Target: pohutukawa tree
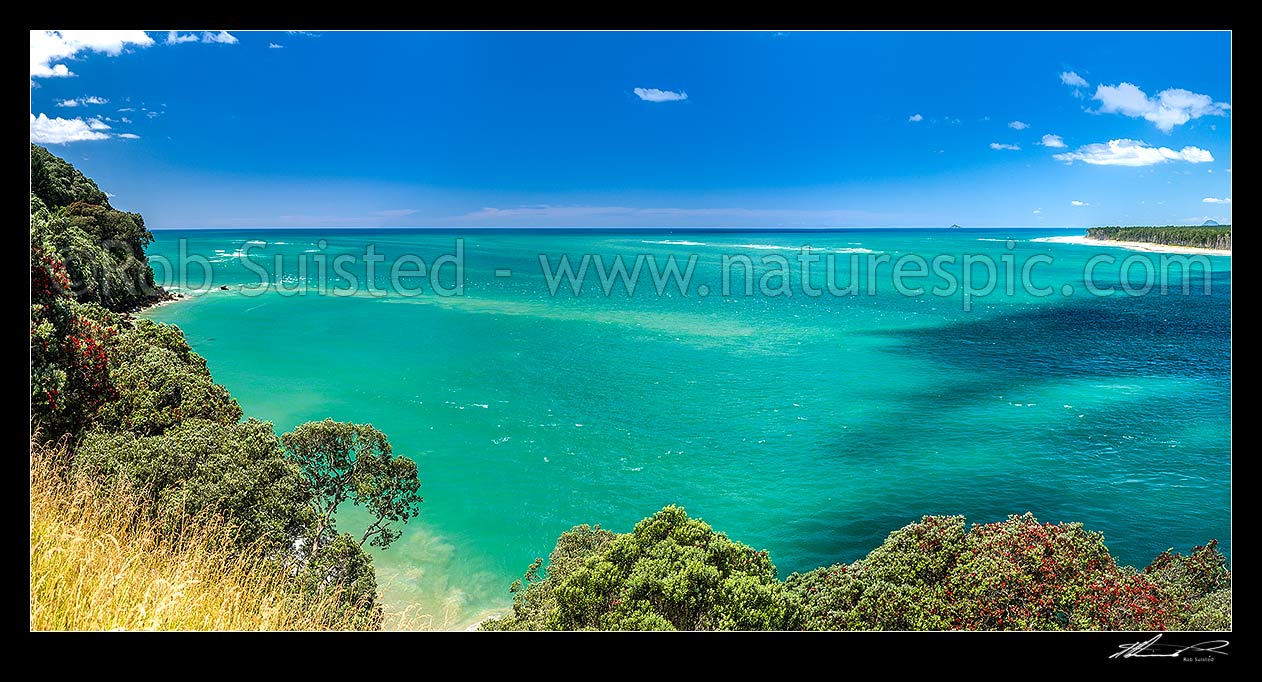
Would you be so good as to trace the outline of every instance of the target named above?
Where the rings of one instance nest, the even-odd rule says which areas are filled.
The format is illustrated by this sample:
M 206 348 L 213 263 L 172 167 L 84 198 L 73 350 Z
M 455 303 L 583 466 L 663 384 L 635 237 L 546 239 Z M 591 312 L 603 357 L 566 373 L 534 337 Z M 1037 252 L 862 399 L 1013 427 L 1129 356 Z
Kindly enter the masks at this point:
M 316 517 L 312 534 L 310 551 L 313 555 L 337 536 L 335 515 L 339 507 L 347 501 L 370 512 L 374 519 L 355 542 L 362 547 L 365 543 L 385 549 L 402 534 L 394 523 L 404 523 L 418 515 L 422 499 L 418 492 L 420 484 L 415 462 L 405 457 L 395 456 L 385 435 L 370 425 L 339 422 L 327 419 L 320 422 L 309 422 L 282 436 L 282 444 L 288 457 L 300 467 L 310 489 L 310 502 Z

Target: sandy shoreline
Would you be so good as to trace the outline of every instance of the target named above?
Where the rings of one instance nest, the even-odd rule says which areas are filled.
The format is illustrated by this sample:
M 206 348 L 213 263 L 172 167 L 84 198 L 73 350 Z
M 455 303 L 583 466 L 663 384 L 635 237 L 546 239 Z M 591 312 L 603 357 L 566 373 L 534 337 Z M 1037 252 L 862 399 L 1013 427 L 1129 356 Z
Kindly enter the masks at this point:
M 131 313 L 134 315 L 143 315 L 155 309 L 169 305 L 191 300 L 194 297 L 176 292 L 172 292 L 174 296 L 170 298 L 151 303 L 140 308 Z
M 1030 239 L 1034 242 L 1069 244 L 1088 246 L 1108 246 L 1146 252 L 1181 254 L 1193 254 L 1231 257 L 1231 249 L 1211 249 L 1140 242 L 1091 239 L 1085 236 L 1057 236 Z

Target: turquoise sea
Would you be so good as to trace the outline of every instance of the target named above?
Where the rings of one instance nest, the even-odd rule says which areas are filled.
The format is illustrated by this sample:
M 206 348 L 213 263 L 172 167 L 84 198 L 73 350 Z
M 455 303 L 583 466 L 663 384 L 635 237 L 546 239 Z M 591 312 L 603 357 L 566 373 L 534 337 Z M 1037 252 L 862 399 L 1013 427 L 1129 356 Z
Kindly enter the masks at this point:
M 1190 293 L 1181 291 L 1182 269 L 1167 263 L 1172 293 L 1092 295 L 1083 274 L 1094 256 L 1094 287 L 1118 285 L 1122 260 L 1137 253 L 1115 247 L 1035 241 L 1082 230 L 596 231 L 287 230 L 159 231 L 149 251 L 157 263 L 205 259 L 213 271 L 213 288 L 203 288 L 200 264 L 172 287 L 202 292 L 145 314 L 177 325 L 248 414 L 274 422 L 279 432 L 322 417 L 373 423 L 420 466 L 425 504 L 398 543 L 375 556 L 382 590 L 395 624 L 461 628 L 509 605 L 508 585 L 568 527 L 587 522 L 622 531 L 666 504 L 677 503 L 739 541 L 768 550 L 782 574 L 861 557 L 891 531 L 926 514 L 959 514 L 980 523 L 1031 510 L 1043 521 L 1077 521 L 1102 532 L 1115 557 L 1141 567 L 1158 552 L 1217 539 L 1230 552 L 1231 258 L 1209 257 L 1211 293 L 1195 269 Z M 646 257 L 633 295 L 618 282 L 606 296 L 593 259 L 579 296 L 564 281 L 552 296 L 540 255 L 554 268 L 563 253 L 577 271 L 584 254 L 633 266 L 636 255 L 696 261 L 686 295 L 674 285 L 657 294 Z M 889 263 L 869 267 L 869 257 L 955 256 L 939 270 L 960 279 L 963 256 L 972 254 L 975 291 L 993 261 L 1000 280 L 995 292 L 970 298 L 895 291 Z M 407 253 L 406 272 L 449 254 L 437 284 L 455 288 L 457 241 L 462 239 L 463 293 L 439 296 L 428 277 L 410 277 L 411 293 L 389 290 L 389 267 Z M 729 295 L 723 293 L 723 257 L 748 256 L 766 291 L 745 297 L 742 267 L 729 268 Z M 1125 282 L 1135 290 L 1148 270 L 1163 270 L 1158 254 L 1137 254 Z M 366 290 L 364 255 L 369 244 L 383 257 L 373 282 L 385 295 Z M 1004 274 L 1009 261 L 1016 275 L 1037 255 L 1030 282 L 1051 294 L 1035 294 Z M 800 280 L 802 245 L 816 255 L 810 283 Z M 931 266 L 928 276 L 907 278 L 912 288 L 946 286 Z M 860 292 L 827 292 L 828 258 L 837 288 L 857 281 Z M 255 291 L 262 272 L 285 289 Z M 364 520 L 351 511 L 340 522 L 352 528 Z M 770 275 L 784 260 L 789 277 Z

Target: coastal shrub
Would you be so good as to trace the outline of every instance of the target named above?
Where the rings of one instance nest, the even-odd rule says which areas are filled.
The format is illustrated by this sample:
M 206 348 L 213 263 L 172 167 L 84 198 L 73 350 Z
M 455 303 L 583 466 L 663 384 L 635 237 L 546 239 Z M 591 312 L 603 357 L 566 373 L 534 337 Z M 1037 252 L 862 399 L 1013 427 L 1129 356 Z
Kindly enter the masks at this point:
M 116 210 L 105 204 L 81 201 L 76 201 L 64 206 L 61 211 L 62 215 L 66 216 L 72 226 L 89 234 L 111 250 L 126 251 L 118 254 L 136 256 L 143 253 L 143 248 L 153 240 L 153 234 L 146 229 L 143 218 L 140 214 Z
M 894 533 L 863 560 L 790 576 L 785 583 L 801 599 L 808 629 L 950 629 L 995 630 L 1167 629 L 1175 622 L 1171 610 L 1176 599 L 1162 590 L 1153 579 L 1116 564 L 1099 534 L 1085 531 L 1080 524 L 1042 524 L 1029 514 L 996 523 L 976 525 L 966 533 L 963 517 L 927 517 Z
M 50 216 L 42 212 L 32 218 L 32 239 L 48 252 L 55 254 L 65 267 L 69 279 L 68 294 L 78 301 L 98 303 L 115 309 L 125 306 L 133 300 L 135 287 L 130 285 L 127 279 L 127 268 L 120 265 L 96 238 L 69 224 L 64 216 Z
M 161 435 L 146 436 L 125 432 L 92 431 L 84 437 L 73 457 L 76 472 L 109 482 L 123 478 L 150 500 L 149 508 L 156 518 L 174 531 L 189 516 L 213 510 L 237 528 L 236 538 L 241 546 L 257 544 L 284 551 L 305 534 L 312 521 L 305 484 L 297 467 L 285 459 L 271 424 L 251 419 L 232 426 L 193 418 L 178 425 Z
M 1205 545 L 1195 547 L 1190 555 L 1186 556 L 1167 550 L 1154 559 L 1143 573 L 1158 584 L 1179 606 L 1175 614 L 1182 629 L 1199 629 L 1220 630 L 1230 629 L 1231 574 L 1227 566 L 1227 559 L 1217 548 L 1218 542 L 1214 540 Z
M 384 610 L 377 597 L 377 586 L 372 558 L 350 534 L 342 533 L 333 537 L 322 547 L 309 557 L 297 575 L 297 582 L 308 608 L 322 608 L 329 611 L 352 629 L 379 630 L 384 618 Z
M 599 528 L 578 526 L 560 537 L 546 578 L 538 578 L 539 560 L 527 572 L 525 584 L 517 583 L 513 615 L 483 623 L 483 630 L 758 630 L 797 629 L 800 620 L 799 605 L 776 578 L 776 570 L 766 553 L 735 542 L 698 519 L 690 519 L 681 507 L 669 506 L 637 524 L 629 534 L 613 534 Z
M 1232 594 L 1230 588 L 1225 588 L 1196 599 L 1189 604 L 1179 629 L 1188 630 L 1198 630 L 1227 631 L 1231 630 L 1231 608 Z
M 110 379 L 108 348 L 118 331 L 115 326 L 101 322 L 91 306 L 76 304 L 66 293 L 70 283 L 63 263 L 40 245 L 32 245 L 30 266 L 31 305 L 30 312 L 31 411 L 32 425 L 51 440 L 79 432 L 88 426 L 99 407 L 116 396 Z
M 79 202 L 108 206 L 108 197 L 93 181 L 82 174 L 72 165 L 39 145 L 31 144 L 31 163 L 30 172 L 31 194 L 39 199 L 43 205 L 52 208 L 64 206 Z
M 153 273 L 143 249 L 154 238 L 139 214 L 120 211 L 110 206 L 107 197 L 93 181 L 43 147 L 31 144 L 31 242 L 63 262 L 69 282 L 64 292 L 81 302 L 97 303 L 113 310 L 127 310 L 166 297 L 165 292 L 155 285 Z
M 1215 541 L 1195 549 L 1188 558 L 1166 551 L 1144 573 L 1116 563 L 1099 535 L 1075 523 L 1041 524 L 1031 513 L 967 529 L 963 516 L 927 516 L 894 532 L 863 559 L 793 574 L 780 584 L 766 554 L 736 543 L 675 507 L 667 507 L 623 535 L 583 524 L 561 535 L 548 561 L 546 577 L 539 574 L 544 562 L 538 558 L 510 589 L 515 597 L 511 614 L 482 623 L 483 630 L 670 629 L 923 630 L 1145 630 L 1230 628 L 1230 574 Z
M 141 319 L 132 327 L 124 327 L 112 343 L 110 378 L 116 397 L 102 406 L 96 420 L 98 427 L 128 431 L 141 435 L 158 435 L 186 420 L 199 419 L 227 425 L 241 421 L 241 408 L 224 387 L 214 383 L 203 358 L 192 351 L 178 328 Z
M 786 578 L 786 587 L 798 596 L 803 605 L 804 625 L 809 629 L 921 630 L 950 628 L 952 622 L 944 584 L 965 544 L 965 520 L 961 516 L 942 517 L 926 516 L 920 521 L 893 532 L 864 559 L 851 565 L 839 564 Z
M 160 435 L 146 436 L 125 432 L 90 431 L 79 446 L 74 457 L 74 473 L 109 486 L 125 484 L 143 496 L 152 526 L 175 536 L 191 517 L 216 514 L 233 527 L 232 538 L 241 551 L 263 551 L 271 560 L 289 567 L 307 600 L 326 609 L 331 594 L 342 600 L 339 613 L 352 621 L 355 628 L 378 628 L 384 614 L 376 598 L 376 584 L 371 557 L 363 549 L 364 542 L 336 532 L 334 526 L 320 515 L 310 482 L 304 478 L 297 464 L 286 457 L 270 424 L 251 419 L 235 425 L 189 418 Z M 344 488 L 353 497 L 353 487 Z
M 946 596 L 954 603 L 955 625 L 967 629 L 1165 629 L 1169 624 L 1168 607 L 1155 584 L 1143 576 L 1123 573 L 1109 553 L 1101 534 L 1084 530 L 1080 523 L 1041 524 L 1030 514 L 1009 517 L 1007 521 L 973 526 L 968 534 L 964 548 L 946 582 Z
M 510 587 L 510 593 L 514 594 L 513 615 L 484 622 L 481 630 L 513 630 L 536 629 L 530 625 L 544 623 L 556 608 L 555 586 L 583 565 L 586 559 L 598 553 L 618 536 L 596 525 L 592 526 L 584 524 L 562 533 L 549 557 L 546 579 L 538 575 L 544 560 L 538 557 L 530 566 L 522 579 L 514 582 Z

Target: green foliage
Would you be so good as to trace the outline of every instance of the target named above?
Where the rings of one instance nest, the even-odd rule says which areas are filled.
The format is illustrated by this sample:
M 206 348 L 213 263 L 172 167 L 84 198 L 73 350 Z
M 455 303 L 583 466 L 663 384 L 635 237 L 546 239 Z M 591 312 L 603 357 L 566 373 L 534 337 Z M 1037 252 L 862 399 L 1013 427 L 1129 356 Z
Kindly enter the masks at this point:
M 141 319 L 118 335 L 109 353 L 114 360 L 109 377 L 118 397 L 102 406 L 96 419 L 98 427 L 128 431 L 141 435 L 158 435 L 188 419 L 202 419 L 228 425 L 234 424 L 242 418 L 242 410 L 225 388 L 214 383 L 204 360 L 192 350 L 176 327 Z
M 480 627 L 484 630 L 514 630 L 543 629 L 532 625 L 545 623 L 556 609 L 555 586 L 580 568 L 588 558 L 599 553 L 618 536 L 598 526 L 591 526 L 584 524 L 562 533 L 548 560 L 548 576 L 542 579 L 538 574 L 544 560 L 538 557 L 526 571 L 523 580 L 515 581 L 509 589 L 514 595 L 514 616 L 486 621 Z
M 371 558 L 350 535 L 319 531 L 308 484 L 294 462 L 288 461 L 270 424 L 253 420 L 229 424 L 189 418 L 160 435 L 144 436 L 126 432 L 93 431 L 86 435 L 74 455 L 74 470 L 110 483 L 122 478 L 152 502 L 151 509 L 156 521 L 173 535 L 190 519 L 204 513 L 217 513 L 236 528 L 233 536 L 242 551 L 261 549 L 275 560 L 291 567 L 298 587 L 306 593 L 311 604 L 327 604 L 330 595 L 335 595 L 347 617 L 357 617 L 356 628 L 379 628 L 383 612 L 376 600 L 376 585 Z M 325 541 L 317 546 L 316 537 Z
M 941 629 L 950 628 L 945 582 L 965 544 L 965 523 L 963 517 L 940 517 L 926 516 L 918 523 L 911 524 L 890 534 L 884 543 L 863 559 L 850 566 L 842 564 L 790 576 L 785 585 L 803 601 L 805 625 L 809 629 L 861 629 L 902 630 Z
M 927 517 L 894 533 L 864 560 L 790 576 L 785 583 L 804 603 L 807 626 L 812 629 L 946 629 L 1001 630 L 1165 629 L 1177 624 L 1170 611 L 1176 599 L 1165 592 L 1152 579 L 1116 564 L 1099 534 L 1085 531 L 1080 524 L 1041 524 L 1028 513 L 999 523 L 976 525 L 965 534 L 963 517 Z
M 70 164 L 53 154 L 43 147 L 31 143 L 31 193 L 45 205 L 51 208 L 63 207 L 76 202 L 82 202 L 109 207 L 107 196 L 92 180 L 86 177 Z
M 353 629 L 379 630 L 385 613 L 377 600 L 377 587 L 372 558 L 351 535 L 343 533 L 335 536 L 309 558 L 305 566 L 298 575 L 299 586 L 310 601 L 316 604 L 323 602 L 327 596 L 335 591 L 339 604 L 338 611 L 340 616 L 352 619 Z
M 100 303 L 106 305 L 126 298 L 127 285 L 122 270 L 116 267 L 112 255 L 100 246 L 97 239 L 70 224 L 64 216 L 51 214 L 42 210 L 31 219 L 31 238 L 33 244 L 38 244 L 45 253 L 55 256 L 64 268 L 69 280 L 63 291 L 65 295 L 79 301 Z
M 1087 236 L 1094 239 L 1143 242 L 1214 249 L 1231 249 L 1231 225 L 1223 226 L 1173 226 L 1151 227 L 1102 227 L 1088 228 Z
M 1187 556 L 1165 552 L 1143 573 L 1116 564 L 1099 533 L 1086 531 L 1080 523 L 1044 524 L 1029 514 L 967 529 L 963 516 L 927 516 L 896 531 L 862 560 L 791 575 L 781 584 L 767 555 L 732 541 L 673 505 L 639 523 L 631 533 L 615 534 L 596 526 L 578 526 L 562 534 L 549 559 L 546 578 L 538 573 L 544 561 L 537 559 L 510 591 L 515 595 L 512 614 L 482 623 L 482 630 L 672 629 L 945 630 L 1099 630 L 1230 629 L 1230 575 L 1214 541 Z
M 367 542 L 384 550 L 402 533 L 392 523 L 404 523 L 419 514 L 419 481 L 415 462 L 407 458 L 394 456 L 385 435 L 370 425 L 343 423 L 327 419 L 321 422 L 309 422 L 284 435 L 282 441 L 287 455 L 302 471 L 316 519 L 313 541 L 315 549 L 326 543 L 326 536 L 336 533 L 335 511 L 347 500 L 367 510 L 374 518 L 359 541 L 360 546 Z
M 744 630 L 797 629 L 799 622 L 799 604 L 776 579 L 776 570 L 766 553 L 735 542 L 698 519 L 690 519 L 681 507 L 669 506 L 637 524 L 631 533 L 616 535 L 597 527 L 579 526 L 562 535 L 551 557 L 547 578 L 537 579 L 538 560 L 528 571 L 524 590 L 517 584 L 513 615 L 483 623 L 483 630 Z
M 1230 588 L 1224 588 L 1210 593 L 1191 602 L 1186 609 L 1187 615 L 1183 618 L 1180 629 L 1191 630 L 1231 631 L 1231 610 L 1232 594 Z
M 101 310 L 76 303 L 65 294 L 69 281 L 63 263 L 37 243 L 31 248 L 30 279 L 32 305 L 30 311 L 31 385 L 31 422 L 49 440 L 80 432 L 89 425 L 98 408 L 115 396 L 109 378 L 108 347 L 118 330 L 110 321 L 101 319 Z
M 1195 547 L 1189 556 L 1183 556 L 1170 550 L 1163 552 L 1144 571 L 1145 575 L 1158 584 L 1179 606 L 1175 613 L 1181 629 L 1200 630 L 1230 630 L 1231 574 L 1227 566 L 1227 559 L 1217 548 L 1217 541 L 1213 540 L 1205 545 Z
M 153 235 L 145 227 L 141 214 L 115 210 L 106 205 L 101 205 L 79 201 L 68 205 L 62 209 L 62 213 L 73 227 L 80 229 L 111 248 L 142 248 L 153 240 Z
M 32 144 L 31 241 L 47 253 L 56 255 L 64 264 L 70 283 L 64 292 L 81 302 L 98 303 L 113 310 L 127 310 L 165 297 L 165 293 L 156 285 L 143 249 L 154 239 L 139 214 L 119 211 L 111 207 L 105 195 L 92 180 L 85 177 L 72 166 L 41 147 Z
M 975 526 L 968 535 L 966 545 L 947 581 L 948 596 L 953 600 L 956 622 L 966 629 L 1164 629 L 1169 626 L 1168 608 L 1156 585 L 1144 577 L 1120 569 L 1111 557 L 1101 534 L 1085 531 L 1081 524 L 1040 524 L 1030 513 L 1002 522 Z
M 174 528 L 190 515 L 208 511 L 219 513 L 239 528 L 238 539 L 243 546 L 259 542 L 282 552 L 305 534 L 312 521 L 302 479 L 297 467 L 283 457 L 279 442 L 270 424 L 251 419 L 242 423 L 229 425 L 205 420 L 187 420 L 161 435 L 145 436 L 124 432 L 88 432 L 75 452 L 74 465 L 77 470 L 110 481 L 121 476 L 152 499 L 154 512 Z

